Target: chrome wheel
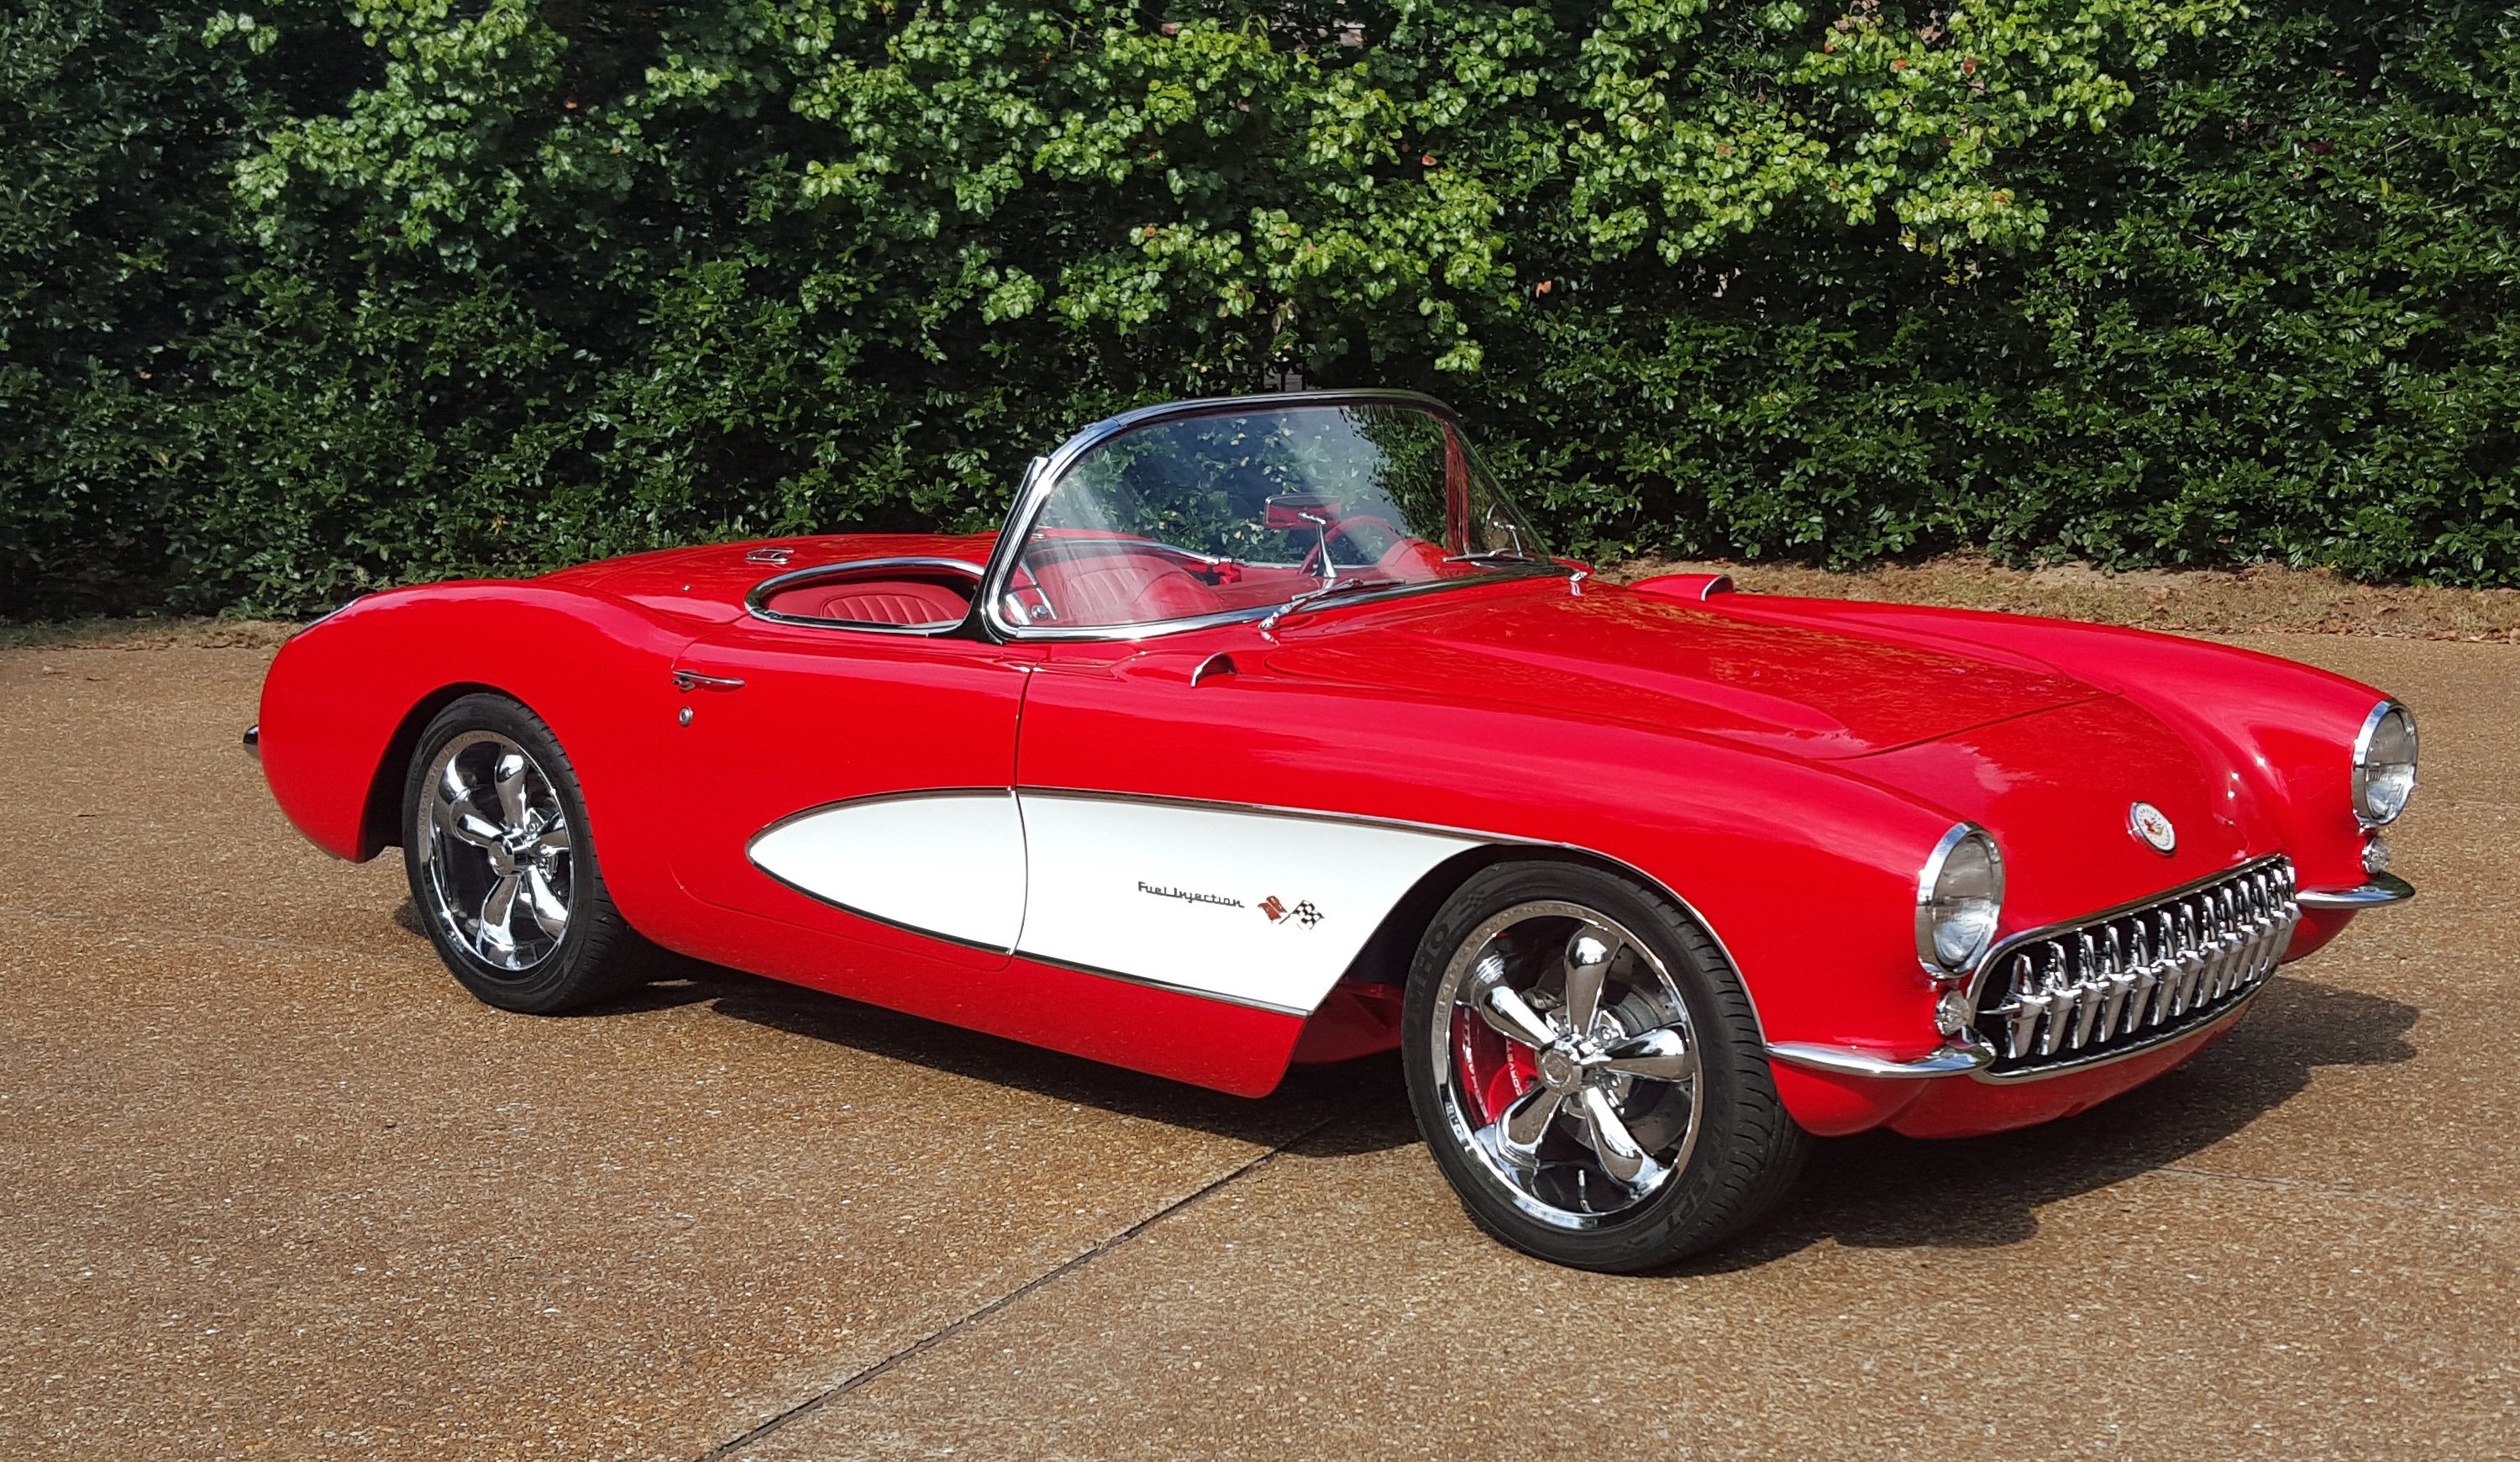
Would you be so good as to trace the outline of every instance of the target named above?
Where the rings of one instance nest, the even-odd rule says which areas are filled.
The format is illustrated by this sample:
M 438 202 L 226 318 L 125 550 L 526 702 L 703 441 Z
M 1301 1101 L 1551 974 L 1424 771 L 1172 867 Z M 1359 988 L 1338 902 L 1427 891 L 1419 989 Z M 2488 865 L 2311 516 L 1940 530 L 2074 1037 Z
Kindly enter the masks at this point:
M 492 731 L 471 731 L 448 740 L 428 767 L 412 832 L 422 869 L 428 913 L 455 942 L 497 971 L 528 972 L 554 955 L 568 928 L 572 888 L 570 831 L 561 798 L 547 773 L 518 743 Z
M 1434 1085 L 1448 1124 L 1482 1184 L 1529 1218 L 1559 1229 L 1601 1228 L 1649 1200 L 1687 1165 L 1701 1124 L 1700 1064 L 1687 1006 L 1665 963 L 1642 940 L 1600 912 L 1575 903 L 1551 900 L 1518 903 L 1480 922 L 1462 940 L 1445 968 L 1431 1008 Z

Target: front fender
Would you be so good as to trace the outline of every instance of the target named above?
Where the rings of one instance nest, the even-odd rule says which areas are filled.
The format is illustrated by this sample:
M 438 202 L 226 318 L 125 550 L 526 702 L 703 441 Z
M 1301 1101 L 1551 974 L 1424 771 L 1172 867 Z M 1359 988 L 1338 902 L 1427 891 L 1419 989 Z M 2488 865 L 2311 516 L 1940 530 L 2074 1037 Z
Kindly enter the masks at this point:
M 1739 596 L 1727 609 L 1800 622 L 1821 622 L 1886 639 L 1958 649 L 2000 649 L 2034 659 L 2139 707 L 2247 778 L 2306 889 L 2346 889 L 2362 884 L 2363 832 L 2350 800 L 2352 746 L 2365 716 L 2385 695 L 2348 677 L 2259 652 L 2150 631 L 2003 614 L 1845 601 L 1796 600 Z

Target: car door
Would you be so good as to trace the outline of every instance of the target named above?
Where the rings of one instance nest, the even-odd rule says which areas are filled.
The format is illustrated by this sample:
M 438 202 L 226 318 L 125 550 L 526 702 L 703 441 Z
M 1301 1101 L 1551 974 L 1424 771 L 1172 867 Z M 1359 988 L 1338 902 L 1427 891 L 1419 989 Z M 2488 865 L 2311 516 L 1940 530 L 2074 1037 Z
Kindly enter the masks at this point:
M 1029 685 L 1017 780 L 1031 873 L 1019 952 L 1031 960 L 1106 973 L 1218 1001 L 1302 1017 L 1316 1009 L 1396 904 L 1432 867 L 1486 841 L 1390 818 L 1326 809 L 1369 807 L 1391 798 L 1391 783 L 1371 771 L 1461 753 L 1426 746 L 1365 698 L 1270 674 L 1270 638 L 1248 624 L 1191 631 L 1148 644 L 1059 644 Z
M 1021 926 L 1025 892 L 1022 829 L 1012 795 L 1017 717 L 1037 650 L 954 636 L 755 620 L 728 624 L 686 647 L 672 668 L 680 704 L 666 766 L 676 785 L 664 800 L 678 809 L 672 858 L 676 877 L 694 897 L 723 909 L 837 936 L 872 949 L 913 952 L 982 970 L 1005 966 Z

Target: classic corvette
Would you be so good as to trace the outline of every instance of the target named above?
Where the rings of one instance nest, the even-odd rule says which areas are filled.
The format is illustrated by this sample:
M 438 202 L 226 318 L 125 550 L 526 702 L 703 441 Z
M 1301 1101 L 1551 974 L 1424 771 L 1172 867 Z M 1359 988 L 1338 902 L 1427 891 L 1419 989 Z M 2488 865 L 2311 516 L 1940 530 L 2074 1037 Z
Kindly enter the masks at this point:
M 481 1000 L 523 1013 L 581 1007 L 642 979 L 662 949 L 1232 1093 L 1266 1094 L 1290 1066 L 1398 1050 L 1422 1135 L 1475 1223 L 1536 1256 L 1609 1271 L 1659 1267 L 1738 1232 L 1780 1197 L 1813 1138 L 1886 1126 L 1917 1137 L 1986 1133 L 2074 1114 L 2168 1071 L 2231 1029 L 2279 964 L 2315 952 L 2361 909 L 2408 898 L 2380 836 L 2412 791 L 2417 736 L 2408 710 L 2372 688 L 2277 659 L 2182 639 L 2033 617 L 1738 594 L 1722 575 L 1684 574 L 1614 586 L 1549 553 L 1437 401 L 1364 390 L 1177 402 L 1102 421 L 1031 464 L 1002 532 L 968 536 L 815 536 L 648 553 L 519 581 L 444 583 L 366 595 L 293 636 L 271 667 L 252 743 L 286 814 L 325 850 L 355 860 L 400 845 L 414 901 L 444 963 Z

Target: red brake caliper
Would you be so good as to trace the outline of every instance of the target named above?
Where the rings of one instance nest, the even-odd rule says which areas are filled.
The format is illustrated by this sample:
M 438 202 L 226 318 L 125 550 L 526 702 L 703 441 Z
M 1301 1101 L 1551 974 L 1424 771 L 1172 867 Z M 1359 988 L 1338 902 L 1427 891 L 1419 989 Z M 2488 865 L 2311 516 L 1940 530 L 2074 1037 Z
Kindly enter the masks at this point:
M 1476 1114 L 1482 1124 L 1496 1122 L 1516 1099 L 1539 1083 L 1535 1052 L 1526 1046 L 1505 1039 L 1470 1011 L 1457 1011 L 1454 1034 L 1455 1059 L 1462 1076 L 1462 1087 L 1481 1108 Z

